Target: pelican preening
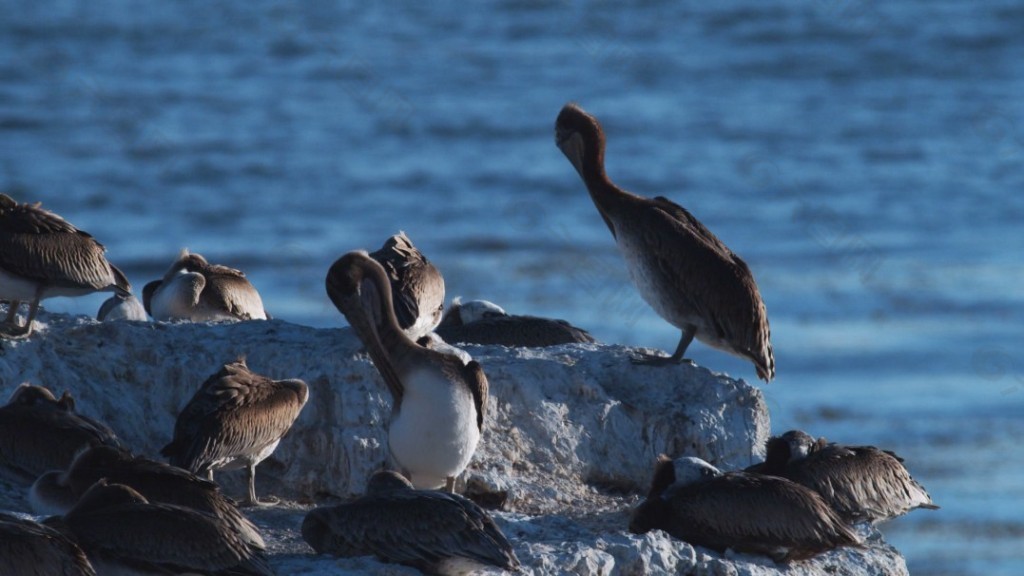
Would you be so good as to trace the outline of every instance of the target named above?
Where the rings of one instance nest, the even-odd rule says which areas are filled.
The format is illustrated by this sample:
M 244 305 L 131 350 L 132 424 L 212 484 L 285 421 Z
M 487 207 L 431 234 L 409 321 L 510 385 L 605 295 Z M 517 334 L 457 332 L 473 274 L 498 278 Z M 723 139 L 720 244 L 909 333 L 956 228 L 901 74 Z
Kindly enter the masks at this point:
M 658 459 L 649 496 L 634 510 L 629 529 L 635 533 L 645 533 L 653 529 L 662 529 L 676 538 L 721 552 L 728 548 L 740 551 L 767 555 L 779 562 L 804 559 L 839 546 L 859 546 L 861 541 L 815 492 L 786 479 L 744 472 L 721 472 L 700 458 L 686 457 L 673 460 L 663 456 Z
M 20 204 L 5 194 L 0 194 L 0 300 L 7 301 L 9 306 L 6 320 L 0 328 L 0 335 L 10 337 L 26 337 L 32 333 L 32 325 L 42 299 L 57 296 L 79 296 L 99 291 L 112 291 L 123 296 L 131 295 L 131 286 L 124 274 L 104 257 L 105 248 L 90 235 L 78 229 L 56 214 L 41 208 L 38 204 Z M 25 325 L 19 326 L 16 321 L 16 313 L 22 301 L 30 302 Z
M 32 486 L 29 496 L 30 505 L 37 514 L 66 514 L 93 484 L 102 479 L 112 483 L 127 485 L 141 494 L 150 502 L 183 506 L 212 515 L 236 532 L 242 540 L 260 549 L 266 547 L 258 530 L 238 509 L 232 500 L 223 495 L 218 485 L 181 468 L 132 454 L 128 450 L 104 445 L 91 447 L 81 451 L 65 471 L 54 470 L 41 475 Z
M 345 316 L 363 343 L 393 398 L 393 408 L 388 441 L 391 454 L 417 488 L 435 488 L 443 484 L 452 491 L 454 479 L 469 463 L 482 433 L 488 390 L 487 380 L 480 365 L 474 361 L 465 362 L 459 356 L 426 348 L 411 340 L 399 325 L 394 308 L 390 283 L 383 267 L 362 250 L 343 255 L 331 266 L 326 279 L 326 290 L 333 303 Z M 367 310 L 367 306 L 376 301 L 379 310 Z M 368 299 L 364 295 L 372 291 L 377 297 Z
M 447 342 L 480 344 L 485 345 L 499 345 L 511 347 L 542 347 L 573 343 L 592 343 L 596 341 L 589 333 L 562 320 L 552 319 L 526 315 L 509 315 L 500 307 L 488 301 L 480 300 L 463 302 L 456 298 L 449 307 L 437 328 L 437 334 Z
M 47 388 L 24 383 L 17 388 L 6 405 L 0 408 L 0 476 L 21 484 L 30 485 L 41 475 L 47 471 L 65 469 L 80 449 L 95 445 L 120 445 L 115 434 L 104 424 L 75 412 L 75 401 L 67 391 L 58 400 Z
M 924 488 L 913 479 L 903 464 L 903 460 L 890 451 L 885 451 L 872 446 L 844 446 L 828 442 L 823 438 L 817 440 L 801 430 L 792 430 L 768 440 L 766 462 L 748 468 L 763 474 L 783 477 L 814 490 L 848 523 L 868 522 L 873 524 L 899 516 L 917 508 L 938 509 Z
M 317 508 L 308 513 L 302 525 L 302 537 L 318 553 L 326 553 L 344 557 L 375 555 L 387 561 L 410 565 L 431 574 L 470 573 L 482 567 L 492 566 L 507 570 L 517 570 L 519 561 L 507 539 L 483 509 L 464 497 L 435 490 L 416 490 L 408 480 L 393 471 L 379 471 L 370 478 L 365 495 L 342 505 Z
M 556 143 L 582 178 L 594 203 L 623 255 L 631 278 L 645 301 L 663 318 L 683 332 L 677 347 L 671 357 L 643 356 L 639 363 L 680 363 L 693 337 L 708 345 L 749 360 L 754 364 L 759 378 L 769 382 L 774 376 L 775 368 L 766 309 L 748 265 L 688 211 L 664 197 L 648 198 L 629 193 L 613 184 L 606 174 L 604 164 L 605 136 L 598 120 L 572 102 L 563 107 L 556 121 Z
M 391 236 L 380 249 L 369 254 L 384 268 L 390 282 L 395 315 L 402 330 L 414 341 L 432 332 L 441 320 L 444 303 L 445 287 L 443 278 L 439 271 L 412 243 L 405 233 L 400 231 L 397 235 Z M 376 310 L 376 305 L 370 299 L 371 310 Z
M 52 517 L 45 522 L 62 532 L 69 533 L 88 556 L 100 574 L 205 574 L 225 576 L 270 576 L 274 574 L 262 550 L 245 541 L 231 528 L 214 516 L 182 506 L 149 502 L 143 495 L 127 486 L 100 480 L 91 487 L 64 517 Z
M 184 249 L 162 278 L 147 284 L 143 289 L 143 302 L 146 310 L 156 321 L 181 320 L 200 322 L 231 320 L 264 320 L 268 318 L 259 294 L 242 271 L 221 265 L 211 264 L 202 256 Z
M 229 470 L 246 467 L 248 479 L 248 490 L 245 504 L 259 504 L 255 491 L 255 466 L 272 453 L 295 421 L 308 398 L 308 386 L 301 380 L 275 380 L 253 373 L 246 365 L 243 358 L 223 366 L 218 372 L 207 379 L 181 412 L 176 422 L 173 440 L 160 451 L 170 459 L 170 463 L 198 474 L 207 474 L 212 481 L 214 470 Z

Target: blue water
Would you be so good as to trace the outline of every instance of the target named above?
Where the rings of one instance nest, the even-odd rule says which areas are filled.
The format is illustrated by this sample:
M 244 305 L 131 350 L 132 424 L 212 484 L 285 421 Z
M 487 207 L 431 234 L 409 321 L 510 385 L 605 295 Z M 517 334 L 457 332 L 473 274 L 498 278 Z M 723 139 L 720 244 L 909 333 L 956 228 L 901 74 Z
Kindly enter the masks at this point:
M 1024 194 L 1024 6 L 1015 1 L 988 2 L 831 0 L 640 3 L 517 0 L 474 5 L 450 2 L 242 2 L 0 2 L 0 188 L 22 201 L 38 201 L 96 236 L 138 287 L 161 274 L 182 246 L 247 271 L 274 316 L 317 327 L 345 324 L 323 293 L 324 271 L 344 251 L 377 246 L 401 228 L 443 269 L 450 296 L 491 299 L 510 311 L 564 317 L 606 341 L 673 349 L 678 334 L 638 299 L 612 241 L 572 168 L 553 144 L 553 121 L 564 102 L 575 99 L 603 121 L 608 137 L 608 173 L 621 186 L 644 195 L 666 195 L 686 206 L 750 263 L 768 307 L 778 368 L 777 380 L 765 388 L 776 431 L 798 426 L 843 442 L 877 444 L 898 451 L 944 509 L 918 512 L 883 527 L 916 574 L 1015 575 L 1024 572 L 1024 470 L 1018 440 L 1024 433 L 1024 292 Z M 750 366 L 695 343 L 691 357 L 704 365 L 752 380 Z M 94 314 L 103 297 L 47 301 L 48 309 Z

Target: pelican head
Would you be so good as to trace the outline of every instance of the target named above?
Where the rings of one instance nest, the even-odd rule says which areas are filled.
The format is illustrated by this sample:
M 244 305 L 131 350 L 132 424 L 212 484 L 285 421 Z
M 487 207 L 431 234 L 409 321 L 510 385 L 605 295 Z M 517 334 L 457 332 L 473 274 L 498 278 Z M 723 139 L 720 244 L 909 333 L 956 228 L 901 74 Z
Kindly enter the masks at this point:
M 399 490 L 414 489 L 413 484 L 407 479 L 399 473 L 391 470 L 381 470 L 374 473 L 369 480 L 367 486 L 366 494 L 374 494 Z
M 507 316 L 506 311 L 496 304 L 486 300 L 472 300 L 463 302 L 457 297 L 453 302 L 453 306 L 457 307 L 462 324 L 467 324 L 487 318 Z
M 47 516 L 64 514 L 74 506 L 77 501 L 76 495 L 66 481 L 66 474 L 59 470 L 51 470 L 38 477 L 29 489 L 28 498 L 30 506 L 34 513 Z
M 717 468 L 702 459 L 694 457 L 681 457 L 676 459 L 672 462 L 677 484 L 683 486 L 713 478 L 722 474 Z
M 22 382 L 15 390 L 12 394 L 9 400 L 8 404 L 17 404 L 29 406 L 44 403 L 52 403 L 57 402 L 57 399 L 50 390 L 44 387 Z
M 575 103 L 570 102 L 563 107 L 557 118 L 555 130 L 556 144 L 582 177 L 587 178 L 587 173 L 595 170 L 603 172 L 603 153 L 605 137 L 599 121 Z
M 352 316 L 359 317 L 366 315 L 364 303 L 377 303 L 377 287 L 371 271 L 381 266 L 372 259 L 366 251 L 358 250 L 346 254 L 340 258 L 331 266 L 326 279 L 326 288 L 329 297 L 338 309 L 352 322 Z M 376 322 L 370 322 L 369 326 L 376 332 Z M 379 271 L 384 274 L 383 269 Z
M 95 510 L 125 504 L 145 504 L 150 502 L 143 495 L 127 485 L 110 483 L 104 478 L 92 485 L 82 496 L 69 514 L 79 511 L 88 510 Z
M 817 440 L 805 432 L 798 430 L 792 430 L 785 433 L 781 436 L 781 440 L 786 443 L 789 453 L 788 461 L 792 462 L 798 460 L 805 458 L 813 451 L 817 443 Z

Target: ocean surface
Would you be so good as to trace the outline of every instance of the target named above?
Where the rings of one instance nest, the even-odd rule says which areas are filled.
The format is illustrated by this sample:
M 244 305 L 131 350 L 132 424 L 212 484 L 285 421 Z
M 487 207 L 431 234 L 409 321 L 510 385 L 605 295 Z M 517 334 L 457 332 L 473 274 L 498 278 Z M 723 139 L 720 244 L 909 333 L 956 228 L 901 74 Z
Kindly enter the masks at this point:
M 665 195 L 685 206 L 751 265 L 769 312 L 778 374 L 764 389 L 777 433 L 796 427 L 845 443 L 873 444 L 897 451 L 943 510 L 916 512 L 882 526 L 916 575 L 1018 575 L 1024 573 L 1024 450 L 1024 260 L 1024 5 L 1017 1 L 986 2 L 837 0 L 638 3 L 519 0 L 475 4 L 395 0 L 322 2 L 0 2 L 0 191 L 55 211 L 100 240 L 137 288 L 160 275 L 184 246 L 247 272 L 274 317 L 324 328 L 346 324 L 324 294 L 324 273 L 337 257 L 353 248 L 377 249 L 389 235 L 403 229 L 444 273 L 449 296 L 491 299 L 510 312 L 563 317 L 606 341 L 674 350 L 679 334 L 645 305 L 629 282 L 621 258 L 576 173 L 554 145 L 553 124 L 561 105 L 574 100 L 603 121 L 608 140 L 607 171 L 616 183 L 640 195 Z M 688 353 L 699 364 L 754 381 L 753 367 L 695 342 Z M 46 301 L 48 310 L 95 314 L 104 296 Z

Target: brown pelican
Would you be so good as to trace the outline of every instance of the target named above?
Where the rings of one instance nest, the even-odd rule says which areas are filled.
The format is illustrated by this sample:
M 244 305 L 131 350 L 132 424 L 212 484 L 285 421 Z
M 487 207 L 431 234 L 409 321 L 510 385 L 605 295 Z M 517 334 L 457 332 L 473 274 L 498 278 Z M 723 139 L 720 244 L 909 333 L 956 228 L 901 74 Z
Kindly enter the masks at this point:
M 395 312 L 400 327 L 414 341 L 432 332 L 441 320 L 444 303 L 445 288 L 443 278 L 438 269 L 414 246 L 405 233 L 400 231 L 397 235 L 391 236 L 379 250 L 369 255 L 384 268 L 390 282 Z
M 764 463 L 750 468 L 760 473 L 783 477 L 816 491 L 848 523 L 868 522 L 872 524 L 902 515 L 915 508 L 938 509 L 922 486 L 912 478 L 896 454 L 870 446 L 844 446 L 828 442 L 823 438 L 816 440 L 801 430 L 791 430 L 779 437 L 772 437 L 767 444 L 767 455 Z
M 611 182 L 604 170 L 605 136 L 598 120 L 571 102 L 562 108 L 556 122 L 556 143 L 577 170 L 624 257 L 631 277 L 642 297 L 663 318 L 683 332 L 677 347 L 670 357 L 643 355 L 637 362 L 651 364 L 680 363 L 693 337 L 710 346 L 752 361 L 760 378 L 769 382 L 774 376 L 775 369 L 767 313 L 752 274 L 747 265 L 688 211 L 664 197 L 648 198 L 629 193 Z
M 168 457 L 171 464 L 199 474 L 208 474 L 211 481 L 215 470 L 229 470 L 245 467 L 248 475 L 248 492 L 245 504 L 254 505 L 259 503 L 255 493 L 255 466 L 272 453 L 295 421 L 308 398 L 308 386 L 301 380 L 273 380 L 250 371 L 243 358 L 224 365 L 216 374 L 207 379 L 181 412 L 176 422 L 173 440 L 161 450 L 161 454 Z
M 224 576 L 268 576 L 274 574 L 261 550 L 248 544 L 215 517 L 186 507 L 168 504 L 152 503 L 130 487 L 101 480 L 92 486 L 64 517 L 52 517 L 45 522 L 62 532 L 71 534 L 84 550 L 100 574 L 200 574 Z
M 78 454 L 66 471 L 50 471 L 39 477 L 30 490 L 29 501 L 36 514 L 65 514 L 94 483 L 105 478 L 108 482 L 127 485 L 140 493 L 150 502 L 179 505 L 214 515 L 228 527 L 236 531 L 243 540 L 262 550 L 265 546 L 257 528 L 239 511 L 232 500 L 224 496 L 217 484 L 201 478 L 186 470 L 147 458 L 133 455 L 126 449 L 108 446 L 96 446 L 85 449 Z
M 142 304 L 132 295 L 124 296 L 116 294 L 105 301 L 101 306 L 97 314 L 97 321 L 115 321 L 119 320 L 136 321 L 148 321 L 147 313 Z
M 371 477 L 365 495 L 342 505 L 317 508 L 308 513 L 302 525 L 302 537 L 317 553 L 348 557 L 375 555 L 387 561 L 409 565 L 431 574 L 468 574 L 487 566 L 495 566 L 507 570 L 518 570 L 519 562 L 506 538 L 490 517 L 478 506 L 464 497 L 435 490 L 416 490 L 408 480 L 393 471 L 379 471 Z
M 543 347 L 571 343 L 592 343 L 597 341 L 588 333 L 571 325 L 566 321 L 526 315 L 510 315 L 493 303 L 481 300 L 461 302 L 457 297 L 444 315 L 440 324 L 437 328 L 437 334 L 446 341 L 453 342 L 514 347 Z
M 699 458 L 687 457 L 671 460 L 661 455 L 657 463 L 651 489 L 646 500 L 634 511 L 630 524 L 630 532 L 645 533 L 653 529 L 662 529 L 674 537 L 721 552 L 728 548 L 743 552 L 765 554 L 778 561 L 801 560 L 838 546 L 857 546 L 860 540 L 815 492 L 785 479 L 743 472 L 722 472 Z
M 482 369 L 476 361 L 465 362 L 456 355 L 422 347 L 410 339 L 400 328 L 394 311 L 390 286 L 384 269 L 364 251 L 355 251 L 342 256 L 331 266 L 326 279 L 326 290 L 333 303 L 345 316 L 364 344 L 393 398 L 393 410 L 389 430 L 389 446 L 392 456 L 417 488 L 435 488 L 443 484 L 449 491 L 453 490 L 455 477 L 465 469 L 472 457 L 482 432 L 489 386 Z M 376 313 L 366 309 L 368 300 L 378 304 Z M 378 317 L 382 319 L 379 325 L 373 319 Z
M 221 265 L 209 264 L 203 256 L 184 249 L 161 280 L 147 284 L 143 292 L 145 309 L 158 321 L 181 320 L 200 322 L 228 320 L 268 319 L 261 298 L 256 290 L 241 271 Z
M 0 512 L 0 574 L 23 576 L 95 576 L 96 573 L 83 551 L 70 539 L 53 528 L 28 520 L 5 514 Z
M 31 335 L 33 322 L 42 299 L 57 296 L 79 296 L 98 291 L 112 291 L 125 296 L 130 295 L 131 286 L 124 274 L 106 260 L 104 247 L 86 232 L 79 230 L 59 216 L 41 208 L 39 204 L 20 204 L 8 196 L 0 193 L 0 300 L 9 301 L 8 315 L 0 330 L 0 336 L 23 337 Z M 17 325 L 15 315 L 22 301 L 31 302 L 24 326 Z
M 78 450 L 85 446 L 105 444 L 118 446 L 117 438 L 107 426 L 83 415 L 76 413 L 74 400 L 67 391 L 59 400 L 46 388 L 22 383 L 14 392 L 6 405 L 0 408 L 0 476 L 25 485 L 31 484 L 38 476 L 49 470 L 64 469 L 69 465 Z

